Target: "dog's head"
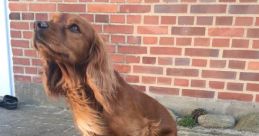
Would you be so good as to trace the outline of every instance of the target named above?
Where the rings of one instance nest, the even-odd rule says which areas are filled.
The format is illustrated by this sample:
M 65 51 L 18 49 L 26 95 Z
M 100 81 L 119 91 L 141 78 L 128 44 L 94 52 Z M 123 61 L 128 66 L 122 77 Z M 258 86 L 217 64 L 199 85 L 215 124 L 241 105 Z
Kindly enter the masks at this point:
M 72 64 L 80 63 L 86 59 L 89 55 L 93 47 L 96 41 L 96 35 L 94 30 L 92 26 L 86 20 L 81 17 L 76 15 L 64 14 L 57 14 L 49 21 L 35 21 L 35 35 L 34 39 L 35 43 L 35 47 L 44 58 L 52 60 L 59 62 L 71 63 Z

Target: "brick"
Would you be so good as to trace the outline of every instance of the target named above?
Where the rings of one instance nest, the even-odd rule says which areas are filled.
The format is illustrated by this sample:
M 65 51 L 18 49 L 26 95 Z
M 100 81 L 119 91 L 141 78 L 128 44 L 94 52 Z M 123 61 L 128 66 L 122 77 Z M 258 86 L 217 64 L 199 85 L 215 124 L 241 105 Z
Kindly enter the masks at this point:
M 194 23 L 194 17 L 192 16 L 179 16 L 178 19 L 178 24 L 181 25 L 193 25 Z
M 21 18 L 20 13 L 10 13 L 9 15 L 9 19 L 12 20 L 20 20 Z
M 139 63 L 140 61 L 140 57 L 134 56 L 126 56 L 125 60 L 126 58 L 126 63 Z
M 158 39 L 156 38 L 158 37 L 143 37 L 143 43 L 146 44 L 157 44 Z
M 28 11 L 28 6 L 29 8 L 28 3 L 21 3 L 15 2 L 17 3 L 10 2 L 9 5 L 10 12 L 11 10 L 12 12 L 15 11 Z
M 235 25 L 238 26 L 251 26 L 253 23 L 253 17 L 236 17 L 235 21 Z
M 229 66 L 228 67 L 232 69 L 245 69 L 245 66 L 246 62 L 244 61 L 230 60 L 229 62 Z
M 247 90 L 248 91 L 259 92 L 259 84 L 252 83 L 248 83 L 246 88 Z
M 110 17 L 110 21 L 113 23 L 125 23 L 125 16 L 123 15 L 111 15 Z
M 216 25 L 232 25 L 233 19 L 233 17 L 223 16 L 218 16 L 220 17 L 216 17 Z
M 168 27 L 166 26 L 138 26 L 137 29 L 137 33 L 140 34 L 157 34 L 155 35 L 160 34 L 168 34 Z
M 257 95 L 256 96 L 256 100 L 255 101 L 259 103 L 259 94 Z
M 16 74 L 24 74 L 24 67 L 17 66 L 13 66 L 13 73 Z
M 21 38 L 21 31 L 19 31 L 11 30 L 10 33 L 11 37 L 14 38 Z
M 179 95 L 179 89 L 175 88 L 171 88 L 161 87 L 150 86 L 149 89 L 150 92 L 158 94 L 173 95 Z
M 177 68 L 167 68 L 166 71 L 166 75 L 171 76 L 182 76 L 193 77 L 197 77 L 199 75 L 199 71 L 196 69 L 191 69 Z
M 139 81 L 139 76 L 137 76 L 127 75 L 126 77 L 126 81 L 132 83 L 139 83 L 140 79 Z
M 13 62 L 14 64 L 23 65 L 30 65 L 30 60 L 27 58 L 23 58 L 13 57 Z
M 240 75 L 240 80 L 251 81 L 259 81 L 259 73 L 245 72 L 241 72 Z
M 203 78 L 207 78 L 222 79 L 235 79 L 236 77 L 236 72 L 227 71 L 223 71 L 209 70 L 203 70 L 202 72 L 202 76 Z
M 29 23 L 27 22 L 11 22 L 10 24 L 11 30 L 15 29 L 22 30 L 28 30 L 29 28 Z
M 12 47 L 16 47 L 27 48 L 29 47 L 29 41 L 25 40 L 13 40 L 12 38 L 11 43 Z
M 137 85 L 132 85 L 134 89 L 135 88 L 137 90 L 144 92 L 146 91 L 146 87 L 145 86 Z
M 188 58 L 175 58 L 175 66 L 189 66 L 190 64 L 190 59 Z
M 141 42 L 141 37 L 137 36 L 128 36 L 127 39 L 127 43 L 132 44 L 140 44 Z
M 161 24 L 172 24 L 170 25 L 176 24 L 176 16 L 161 16 Z
M 25 67 L 25 73 L 28 74 L 37 74 L 37 68 L 35 67 Z
M 252 101 L 253 97 L 252 94 L 237 93 L 225 92 L 219 92 L 218 95 L 218 99 L 229 100 L 236 100 L 241 101 L 245 101 L 249 102 L 247 101 Z
M 116 54 L 112 54 L 111 59 L 113 60 L 111 61 L 117 63 L 121 63 L 125 62 L 125 56 L 123 55 Z
M 162 0 L 165 2 L 169 2 L 170 3 L 174 2 L 178 2 L 178 0 Z
M 259 17 L 256 17 L 256 20 L 255 25 L 258 26 L 259 26 Z
M 125 43 L 125 37 L 122 35 L 112 35 L 111 38 L 112 43 Z
M 259 38 L 259 28 L 254 28 L 252 29 L 248 29 L 247 32 L 247 37 L 252 38 Z
M 58 11 L 63 12 L 86 12 L 86 6 L 83 4 L 58 4 Z
M 226 58 L 234 58 L 249 59 L 258 59 L 259 55 L 259 51 L 249 50 L 224 50 L 223 53 L 223 57 Z
M 143 0 L 129 0 L 126 2 L 131 3 L 139 3 Z
M 147 84 L 155 84 L 156 82 L 156 78 L 155 77 L 147 76 L 142 76 L 142 83 Z
M 210 67 L 213 68 L 225 68 L 226 66 L 226 60 L 210 60 Z
M 146 47 L 132 46 L 120 46 L 118 47 L 118 51 L 119 53 L 134 54 L 146 54 L 147 52 L 147 48 Z
M 187 5 L 172 5 L 169 4 L 165 5 L 155 5 L 154 8 L 154 12 L 157 13 L 187 13 Z
M 158 24 L 159 22 L 159 17 L 157 16 L 144 16 L 144 24 Z
M 220 38 L 216 38 L 218 39 L 213 39 L 212 42 L 212 46 L 215 47 L 230 47 L 230 39 Z
M 157 77 L 157 84 L 164 85 L 171 85 L 172 79 L 171 78 L 163 77 Z
M 144 2 L 149 3 L 157 3 L 161 0 L 144 0 Z
M 244 3 L 248 3 L 255 2 L 255 3 L 259 1 L 255 0 L 240 0 L 240 2 Z
M 158 64 L 161 65 L 172 65 L 172 58 L 170 57 L 158 57 Z
M 33 32 L 31 31 L 23 31 L 23 38 L 26 39 L 32 39 L 33 37 Z
M 128 65 L 118 64 L 114 64 L 114 69 L 121 73 L 129 73 L 131 69 L 132 68 Z
M 230 5 L 229 8 L 229 13 L 234 14 L 259 14 L 259 5 Z
M 108 23 L 109 21 L 109 16 L 107 15 L 101 15 L 97 14 L 99 15 L 95 15 L 95 22 Z
M 191 80 L 191 87 L 197 87 L 204 88 L 206 85 L 206 81 L 204 80 Z
M 185 96 L 193 97 L 204 98 L 213 98 L 214 97 L 214 93 L 216 92 L 211 91 L 201 90 L 187 89 L 183 89 L 182 91 L 182 95 Z
M 233 39 L 232 42 L 232 47 L 239 48 L 248 48 L 249 44 L 249 40 L 241 39 Z
M 139 15 L 127 15 L 127 23 L 130 24 L 139 24 L 141 21 L 141 16 Z
M 203 59 L 193 59 L 192 62 L 192 66 L 199 67 L 206 67 L 207 64 L 207 60 Z
M 18 48 L 19 49 L 15 48 L 12 48 L 13 57 L 14 56 L 23 56 L 23 50 Z
M 173 45 L 174 43 L 174 38 L 170 37 L 160 37 L 159 44 L 162 45 Z
M 40 60 L 41 59 L 31 59 L 32 61 L 32 65 L 35 66 L 41 66 L 42 64 Z
M 133 66 L 133 71 L 134 73 L 138 73 L 153 74 L 163 74 L 163 68 L 161 67 L 147 66 Z
M 171 32 L 172 35 L 184 35 L 195 36 L 193 35 L 198 36 L 198 35 L 200 36 L 205 35 L 205 28 L 203 27 L 172 27 Z
M 126 1 L 124 0 L 111 0 L 111 2 L 120 3 L 122 3 Z
M 156 62 L 156 58 L 154 57 L 143 57 L 142 59 L 142 63 L 145 64 L 155 64 Z
M 48 14 L 44 13 L 35 13 L 35 18 L 36 20 L 40 20 L 44 21 L 48 20 Z
M 219 0 L 219 2 L 236 2 L 236 0 Z
M 182 86 L 186 87 L 189 86 L 189 81 L 187 79 L 183 79 L 175 78 L 174 83 L 175 86 Z
M 259 47 L 259 40 L 253 40 L 253 48 L 254 48 L 258 49 Z
M 151 8 L 150 5 L 121 5 L 120 8 L 120 12 L 125 13 L 146 13 L 150 12 Z
M 125 25 L 105 25 L 104 28 L 104 32 L 109 33 L 118 33 L 125 34 L 129 34 L 133 33 L 133 26 Z
M 208 13 L 212 14 L 217 13 L 226 13 L 226 7 L 228 6 L 224 5 L 219 5 L 215 4 L 207 5 L 203 4 L 205 5 L 192 5 L 191 8 L 191 13 L 204 13 L 208 14 Z
M 25 56 L 32 57 L 37 57 L 38 56 L 36 50 L 24 50 L 24 52 Z
M 176 38 L 176 45 L 179 46 L 191 46 L 192 40 L 192 38 Z
M 227 83 L 227 88 L 228 90 L 237 91 L 243 91 L 243 85 L 245 84 L 241 83 Z
M 259 70 L 259 62 L 253 61 L 252 62 L 248 62 L 248 70 Z
M 108 13 L 113 13 L 118 11 L 118 5 L 116 4 L 88 4 L 87 7 L 87 11 L 90 12 L 99 12 L 97 13 L 101 12 Z
M 150 50 L 151 55 L 152 54 L 159 55 L 181 55 L 181 48 L 169 47 L 151 47 Z
M 80 13 L 80 16 L 91 22 L 94 22 L 94 15 L 93 14 L 89 14 L 88 12 L 88 14 Z
M 34 20 L 34 13 L 22 13 L 22 20 Z
M 194 3 L 198 1 L 196 0 L 181 0 L 181 2 L 190 3 Z
M 194 38 L 194 46 L 209 46 L 210 44 L 210 39 L 208 38 Z
M 197 19 L 197 25 L 212 25 L 213 23 L 213 17 L 202 16 L 198 16 Z
M 207 49 L 199 48 L 201 49 L 197 48 L 186 48 L 185 51 L 185 55 L 188 56 L 192 56 L 207 57 L 218 57 L 219 53 L 219 50 L 217 49 Z
M 52 12 L 56 11 L 56 4 L 54 3 L 46 3 L 48 4 L 42 3 L 33 3 L 29 5 L 29 9 L 30 11 L 45 12 Z M 71 4 L 70 5 L 71 7 Z
M 209 83 L 209 87 L 213 89 L 224 89 L 224 87 L 225 83 L 220 81 L 210 81 Z
M 244 29 L 242 28 L 209 28 L 208 31 L 208 35 L 211 36 L 215 36 L 230 37 L 243 37 L 244 33 Z
M 19 75 L 14 75 L 15 81 L 27 82 L 30 83 L 31 81 L 31 76 Z

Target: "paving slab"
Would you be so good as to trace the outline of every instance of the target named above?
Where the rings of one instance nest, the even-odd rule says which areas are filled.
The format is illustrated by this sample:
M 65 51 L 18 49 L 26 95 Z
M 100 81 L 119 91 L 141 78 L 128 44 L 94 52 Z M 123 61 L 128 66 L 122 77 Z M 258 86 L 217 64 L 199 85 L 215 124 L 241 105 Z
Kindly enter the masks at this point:
M 80 134 L 74 126 L 71 114 L 68 109 L 53 107 L 46 107 L 31 105 L 25 105 L 21 104 L 17 110 L 7 110 L 0 107 L 0 136 L 80 136 Z M 240 131 L 235 130 L 231 129 L 209 129 L 201 127 L 197 127 L 190 129 L 191 128 L 178 127 L 178 132 L 179 136 L 259 136 L 259 134 L 250 132 Z

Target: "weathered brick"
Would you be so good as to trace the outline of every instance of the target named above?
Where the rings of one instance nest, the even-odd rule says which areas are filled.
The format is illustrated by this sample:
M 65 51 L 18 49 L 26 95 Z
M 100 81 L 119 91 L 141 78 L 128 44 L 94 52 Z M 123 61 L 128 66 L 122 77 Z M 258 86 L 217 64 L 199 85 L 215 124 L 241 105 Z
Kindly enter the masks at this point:
M 215 47 L 230 47 L 230 39 L 222 38 L 215 38 L 217 39 L 213 39 L 212 42 L 212 46 Z
M 139 83 L 139 76 L 127 75 L 125 79 L 127 82 L 134 83 Z
M 12 20 L 20 20 L 21 18 L 20 13 L 10 13 L 9 15 L 9 19 Z
M 245 69 L 245 66 L 246 62 L 245 61 L 231 60 L 230 59 L 228 67 L 232 69 Z
M 182 76 L 193 77 L 197 77 L 199 75 L 199 71 L 196 69 L 191 69 L 177 68 L 167 68 L 166 71 L 166 75 L 173 76 Z
M 53 12 L 56 11 L 56 4 L 54 3 L 33 3 L 29 5 L 29 10 L 32 11 L 49 12 Z
M 172 24 L 170 25 L 176 24 L 176 16 L 161 16 L 161 24 Z
M 150 5 L 121 5 L 120 8 L 120 12 L 125 13 L 145 13 L 150 12 L 151 8 Z
M 259 14 L 259 5 L 230 5 L 229 8 L 229 13 L 234 14 Z
M 181 25 L 193 25 L 194 23 L 194 17 L 192 16 L 179 16 L 178 19 L 178 24 Z
M 206 81 L 204 80 L 191 80 L 191 87 L 197 87 L 204 88 L 206 85 Z
M 192 5 L 191 8 L 191 13 L 207 13 L 205 14 L 211 13 L 209 14 L 218 13 L 226 13 L 226 7 L 228 6 L 224 5 L 222 5 L 212 4 L 214 5 L 210 4 L 212 5 Z
M 169 47 L 151 47 L 150 50 L 151 55 L 152 54 L 159 55 L 181 55 L 181 48 Z
M 172 27 L 171 32 L 172 35 L 189 35 L 191 36 L 196 35 L 194 36 L 198 35 L 200 36 L 205 35 L 205 28 L 203 27 Z
M 186 87 L 189 86 L 189 80 L 185 79 L 183 79 L 175 78 L 174 83 L 175 86 L 182 86 Z
M 171 57 L 158 57 L 158 64 L 161 65 L 172 65 L 172 61 L 173 62 Z
M 248 63 L 248 69 L 251 70 L 259 70 L 259 62 L 253 61 L 249 62 Z
M 21 3 L 15 2 L 17 3 L 13 2 L 11 2 L 10 1 L 9 6 L 10 11 L 28 11 L 29 8 L 27 7 L 29 7 L 28 4 L 29 3 Z
M 231 100 L 245 101 L 249 102 L 247 101 L 252 101 L 253 97 L 253 95 L 251 94 L 235 93 L 227 92 L 219 92 L 218 95 L 218 99 Z
M 159 16 L 144 16 L 144 24 L 158 24 L 159 22 Z
M 125 25 L 105 25 L 104 28 L 104 32 L 109 33 L 118 33 L 125 34 L 129 34 L 133 33 L 133 26 Z
M 210 81 L 209 83 L 209 87 L 213 89 L 224 89 L 224 87 L 225 83 L 220 81 Z
M 259 38 L 259 28 L 254 28 L 252 29 L 248 29 L 247 33 L 247 37 L 252 38 Z
M 143 57 L 142 59 L 142 63 L 145 64 L 155 64 L 156 62 L 156 58 L 154 57 Z
M 216 17 L 216 25 L 232 25 L 233 19 L 233 17 L 219 16 L 220 17 Z
M 187 5 L 155 5 L 154 10 L 155 13 L 186 13 L 187 11 Z
M 247 91 L 259 92 L 259 84 L 252 83 L 248 83 L 246 89 L 247 87 Z
M 227 83 L 227 88 L 228 90 L 239 91 L 243 91 L 243 88 L 244 84 L 242 83 L 233 83 L 229 82 L 231 83 Z
M 210 67 L 213 68 L 225 68 L 226 66 L 226 60 L 210 60 Z
M 142 76 L 142 83 L 147 84 L 155 84 L 156 82 L 156 77 L 146 76 Z
M 188 56 L 193 56 L 208 57 L 218 57 L 219 53 L 219 50 L 217 49 L 207 49 L 199 48 L 201 49 L 197 48 L 186 48 L 185 51 L 185 55 Z
M 233 39 L 232 42 L 232 47 L 237 48 L 248 48 L 249 44 L 249 40 L 243 39 Z
M 192 66 L 197 67 L 206 67 L 207 65 L 207 60 L 203 59 L 192 59 Z
M 179 46 L 191 46 L 192 40 L 192 38 L 184 38 L 180 37 L 182 38 L 176 38 L 176 45 Z
M 244 29 L 242 28 L 209 28 L 208 31 L 208 35 L 211 36 L 215 36 L 230 37 L 243 37 L 244 33 Z
M 110 13 L 117 12 L 118 10 L 118 5 L 116 4 L 88 4 L 87 7 L 87 11 L 90 12 L 101 12 Z
M 134 54 L 146 54 L 147 52 L 147 48 L 146 47 L 132 46 L 119 46 L 118 49 L 119 53 Z
M 133 72 L 138 73 L 153 74 L 163 74 L 163 68 L 161 67 L 147 66 L 133 66 Z
M 249 59 L 258 59 L 259 55 L 259 51 L 249 50 L 224 50 L 223 53 L 223 57 L 226 58 L 234 58 Z
M 157 84 L 162 85 L 171 85 L 172 79 L 167 77 L 157 77 Z
M 138 34 L 157 34 L 155 35 L 160 34 L 168 34 L 168 27 L 166 26 L 138 26 L 137 29 Z
M 209 46 L 210 44 L 210 39 L 208 38 L 194 38 L 194 46 Z
M 172 88 L 160 87 L 150 86 L 149 89 L 150 92 L 158 94 L 174 95 L 179 95 L 179 89 L 177 88 Z
M 240 75 L 240 80 L 249 81 L 259 81 L 259 73 L 245 72 L 241 72 Z
M 251 26 L 253 23 L 253 17 L 236 17 L 235 21 L 235 25 L 238 26 Z
M 212 25 L 213 23 L 213 17 L 203 16 L 198 16 L 197 19 L 197 25 Z
M 204 78 L 208 78 L 223 79 L 235 79 L 236 77 L 236 72 L 227 71 L 223 71 L 209 70 L 203 70 L 202 73 L 202 77 Z
M 216 92 L 211 91 L 201 90 L 187 89 L 183 89 L 182 91 L 182 95 L 185 96 L 193 97 L 204 98 L 213 98 L 215 93 Z

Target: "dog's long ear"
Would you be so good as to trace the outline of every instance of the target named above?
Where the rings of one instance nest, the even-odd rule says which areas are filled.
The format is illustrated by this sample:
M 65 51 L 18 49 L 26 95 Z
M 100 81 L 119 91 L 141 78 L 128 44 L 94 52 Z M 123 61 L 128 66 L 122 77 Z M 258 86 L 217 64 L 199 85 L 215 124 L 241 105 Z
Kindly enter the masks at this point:
M 116 85 L 116 81 L 114 73 L 114 71 L 110 62 L 109 63 L 108 53 L 107 53 L 105 45 L 100 36 L 96 33 L 95 32 L 95 37 L 88 51 L 89 55 L 88 60 L 88 65 L 86 71 L 86 76 L 88 79 L 85 81 L 89 81 L 89 78 L 90 78 L 95 85 L 100 89 L 100 91 L 104 92 L 107 94 L 112 93 Z
M 65 93 L 62 87 L 62 74 L 60 69 L 58 65 L 58 64 L 53 61 L 48 61 L 48 60 L 44 63 L 43 67 L 44 67 L 43 81 L 45 90 L 47 94 L 47 95 L 52 96 L 57 96 L 61 95 Z

